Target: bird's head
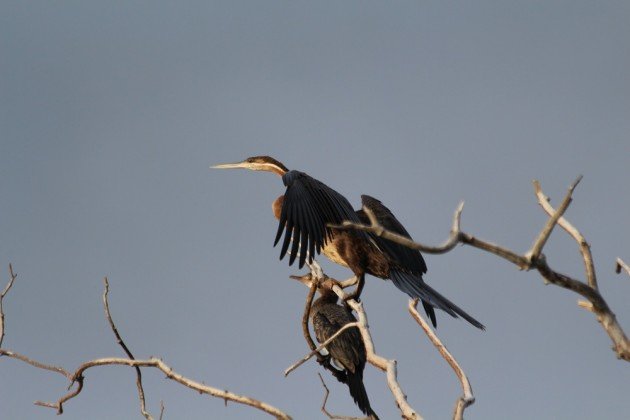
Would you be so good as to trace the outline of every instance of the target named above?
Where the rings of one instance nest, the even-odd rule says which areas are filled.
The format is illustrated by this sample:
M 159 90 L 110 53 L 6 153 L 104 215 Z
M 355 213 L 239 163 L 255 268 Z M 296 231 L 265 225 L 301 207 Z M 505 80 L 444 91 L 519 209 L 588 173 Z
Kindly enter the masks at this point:
M 288 169 L 279 161 L 269 156 L 253 156 L 255 157 L 250 157 L 240 162 L 220 164 L 212 166 L 210 168 L 221 169 L 235 169 L 239 168 L 243 169 L 247 169 L 255 171 L 267 171 L 275 173 L 281 176 L 288 172 Z

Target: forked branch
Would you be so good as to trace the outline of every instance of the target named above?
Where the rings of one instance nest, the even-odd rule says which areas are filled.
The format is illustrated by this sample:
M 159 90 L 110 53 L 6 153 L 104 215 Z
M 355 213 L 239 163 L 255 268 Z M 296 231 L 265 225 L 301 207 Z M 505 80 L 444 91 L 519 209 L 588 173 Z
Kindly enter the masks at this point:
M 331 414 L 326 408 L 327 401 L 329 396 L 330 392 L 323 378 L 319 372 L 318 373 L 319 377 L 323 387 L 324 387 L 325 393 L 324 399 L 322 405 L 321 410 L 329 419 L 334 420 L 370 420 L 370 417 L 362 417 L 340 416 Z
M 136 371 L 137 384 L 142 414 L 148 419 L 152 418 L 145 408 L 144 394 L 139 367 L 151 367 L 162 371 L 168 378 L 200 393 L 205 394 L 225 400 L 247 405 L 267 413 L 279 419 L 290 420 L 290 416 L 276 407 L 262 401 L 205 385 L 190 379 L 176 372 L 159 358 L 152 357 L 145 360 L 135 359 L 121 337 L 112 319 L 109 308 L 108 299 L 109 283 L 104 278 L 105 288 L 103 296 L 106 317 L 116 337 L 117 341 L 129 358 L 104 358 L 91 360 L 81 364 L 73 373 L 61 367 L 45 364 L 10 350 L 0 348 L 0 356 L 5 356 L 19 360 L 37 368 L 47 370 L 58 373 L 70 380 L 70 388 L 75 387 L 54 402 L 35 401 L 36 405 L 57 409 L 57 414 L 62 414 L 65 403 L 80 394 L 83 389 L 85 372 L 94 367 L 116 365 L 133 367 Z M 4 314 L 2 310 L 2 301 L 12 286 L 17 276 L 9 265 L 10 281 L 0 295 L 0 341 L 4 334 Z M 160 416 L 161 420 L 164 408 L 161 403 Z
M 453 224 L 449 238 L 444 245 L 435 247 L 415 242 L 388 231 L 379 224 L 373 214 L 370 216 L 369 209 L 364 209 L 370 218 L 371 225 L 367 225 L 346 221 L 340 226 L 333 226 L 338 229 L 352 229 L 366 231 L 414 249 L 433 254 L 439 254 L 452 250 L 457 243 L 466 244 L 493 254 L 505 259 L 516 265 L 520 270 L 527 270 L 536 269 L 546 282 L 572 291 L 580 295 L 588 300 L 588 306 L 581 302 L 580 306 L 588 309 L 593 312 L 613 343 L 613 349 L 619 358 L 626 361 L 630 361 L 630 342 L 616 319 L 615 315 L 599 292 L 592 258 L 589 245 L 584 238 L 563 216 L 571 201 L 573 192 L 582 177 L 580 176 L 570 186 L 559 208 L 555 210 L 549 203 L 549 199 L 544 195 L 538 181 L 534 181 L 535 192 L 540 205 L 550 217 L 542 230 L 537 236 L 530 250 L 522 255 L 501 246 L 484 241 L 460 230 L 461 203 L 455 214 Z M 554 270 L 549 266 L 542 251 L 547 240 L 557 223 L 570 234 L 578 244 L 583 258 L 587 282 L 583 282 Z M 618 262 L 618 271 L 622 267 L 626 268 Z
M 130 359 L 135 360 L 135 358 L 124 342 L 117 329 L 111 316 L 108 299 L 109 285 L 107 277 L 103 277 L 104 284 L 103 301 L 106 318 L 116 338 L 118 344 L 119 344 Z M 136 376 L 136 383 L 140 405 L 141 414 L 148 420 L 153 420 L 152 416 L 146 409 L 145 395 L 142 383 L 142 374 L 139 366 L 135 366 Z

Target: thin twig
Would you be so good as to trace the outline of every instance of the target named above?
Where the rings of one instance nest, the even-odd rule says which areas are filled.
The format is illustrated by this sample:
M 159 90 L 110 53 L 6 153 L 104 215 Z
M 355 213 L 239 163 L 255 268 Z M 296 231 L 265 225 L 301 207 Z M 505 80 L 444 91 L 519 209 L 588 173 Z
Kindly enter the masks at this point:
M 457 399 L 454 410 L 453 417 L 454 420 L 463 420 L 464 409 L 473 404 L 475 400 L 470 383 L 465 373 L 457 361 L 443 344 L 433 330 L 417 311 L 418 299 L 413 299 L 409 301 L 408 309 L 411 315 L 424 331 L 427 336 L 453 370 L 458 378 L 462 387 L 463 395 Z
M 71 387 L 75 383 L 77 384 L 76 388 L 68 393 L 62 397 L 56 402 L 51 402 L 35 401 L 34 405 L 45 407 L 54 408 L 57 410 L 57 414 L 59 415 L 63 414 L 63 404 L 67 401 L 73 398 L 79 394 L 83 390 L 84 377 L 81 375 L 74 377 L 71 383 Z
M 374 344 L 369 329 L 369 325 L 366 313 L 361 302 L 357 302 L 354 300 L 348 300 L 347 302 L 357 314 L 360 326 L 359 326 L 366 349 L 367 361 L 374 366 L 386 372 L 388 385 L 394 397 L 404 419 L 423 419 L 409 404 L 397 378 L 397 361 L 393 359 L 387 359 L 375 353 Z M 344 293 L 338 288 L 333 288 L 337 294 Z
M 1 293 L 0 296 L 0 348 L 1 348 L 5 333 L 5 327 L 4 329 L 5 321 L 5 316 L 3 310 L 3 301 L 5 296 L 9 291 L 12 287 L 17 276 L 17 274 L 13 272 L 12 264 L 9 264 L 9 282 Z
M 316 261 L 308 264 L 311 269 L 311 285 L 306 299 L 305 306 L 302 318 L 302 327 L 303 335 L 311 351 L 314 351 L 317 358 L 318 363 L 332 374 L 339 382 L 346 383 L 347 378 L 344 372 L 339 370 L 332 365 L 329 357 L 325 357 L 320 353 L 315 351 L 317 347 L 310 334 L 309 325 L 310 312 L 315 293 L 319 282 L 323 281 L 326 277 L 318 263 Z M 285 377 L 291 372 L 290 368 L 285 371 Z M 300 276 L 290 276 L 291 278 L 300 280 Z
M 316 354 L 317 354 L 329 344 L 346 330 L 350 328 L 359 326 L 358 322 L 353 322 L 346 324 L 338 330 L 330 337 L 302 358 L 286 369 L 284 373 L 285 378 L 293 371 L 307 361 Z
M 323 386 L 325 390 L 325 394 L 321 409 L 321 410 L 329 419 L 334 420 L 369 420 L 369 417 L 362 417 L 340 416 L 334 415 L 328 412 L 326 408 L 327 401 L 330 393 L 329 389 L 325 383 L 323 378 L 318 371 L 318 375 Z
M 590 246 L 578 229 L 576 228 L 563 216 L 558 219 L 558 225 L 562 227 L 569 235 L 571 235 L 578 244 L 582 255 L 586 273 L 587 283 L 593 288 L 598 289 L 593 259 L 591 253 Z M 535 193 L 538 199 L 539 204 L 548 215 L 551 216 L 557 211 L 550 205 L 550 199 L 542 191 L 539 181 L 535 180 L 533 182 Z
M 162 420 L 165 408 L 163 401 L 162 399 L 160 402 L 160 411 L 159 420 Z
M 314 279 L 309 290 L 306 300 L 305 307 L 303 314 L 302 321 L 302 325 L 303 335 L 309 346 L 313 351 L 317 347 L 311 337 L 308 325 L 309 321 L 311 307 L 318 285 L 318 279 Z
M 108 300 L 109 286 L 107 277 L 103 277 L 104 285 L 103 301 L 106 318 L 116 338 L 117 342 L 122 348 L 126 354 L 130 359 L 134 360 L 135 358 L 127 346 L 124 342 L 115 325 L 110 312 Z M 146 409 L 145 396 L 142 383 L 142 374 L 140 369 L 137 365 L 135 368 L 136 374 L 136 383 L 140 404 L 141 414 L 148 420 L 154 420 L 150 413 Z
M 58 373 L 64 376 L 68 379 L 72 379 L 72 374 L 61 367 L 52 365 L 45 364 L 35 360 L 16 352 L 5 349 L 0 349 L 0 355 L 5 356 L 19 360 L 37 368 L 54 372 Z
M 529 251 L 525 255 L 530 261 L 534 261 L 538 259 L 542 250 L 554 228 L 557 223 L 569 206 L 572 200 L 572 193 L 583 177 L 581 175 L 571 184 L 560 206 L 549 219 Z
M 618 257 L 616 260 L 616 268 L 615 270 L 617 274 L 621 273 L 622 268 L 630 277 L 630 268 L 622 259 Z

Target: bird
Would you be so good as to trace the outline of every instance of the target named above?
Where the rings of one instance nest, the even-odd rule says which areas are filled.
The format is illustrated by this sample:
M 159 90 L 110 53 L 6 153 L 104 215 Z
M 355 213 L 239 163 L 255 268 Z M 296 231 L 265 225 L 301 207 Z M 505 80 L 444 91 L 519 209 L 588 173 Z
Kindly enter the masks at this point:
M 384 279 L 391 279 L 394 285 L 412 298 L 419 298 L 434 327 L 438 327 L 434 308 L 439 308 L 455 318 L 460 316 L 477 328 L 486 329 L 482 324 L 428 285 L 422 278 L 428 269 L 420 252 L 363 231 L 334 229 L 330 225 L 339 225 L 344 221 L 359 223 L 369 222 L 364 209 L 356 211 L 345 197 L 325 184 L 301 171 L 288 169 L 284 164 L 269 156 L 254 156 L 239 162 L 214 165 L 216 169 L 245 169 L 271 172 L 280 176 L 286 188 L 285 192 L 272 203 L 273 212 L 279 222 L 273 246 L 277 246 L 284 233 L 280 254 L 281 261 L 289 253 L 289 266 L 298 258 L 299 268 L 303 267 L 306 261 L 312 262 L 315 255 L 322 253 L 334 262 L 351 269 L 357 282 L 355 291 L 348 294 L 348 298 L 358 298 L 362 292 L 366 273 Z M 410 239 L 410 235 L 389 209 L 378 200 L 368 195 L 362 195 L 362 206 L 372 211 L 383 227 Z
M 355 403 L 363 413 L 372 419 L 378 420 L 378 417 L 371 407 L 363 380 L 363 374 L 367 358 L 365 347 L 358 327 L 350 327 L 329 343 L 325 347 L 334 363 L 343 371 L 342 377 L 338 379 L 347 384 L 350 393 Z M 332 287 L 340 283 L 328 276 L 318 282 L 318 290 L 320 297 L 313 302 L 310 311 L 310 316 L 317 341 L 322 344 L 331 337 L 340 329 L 349 323 L 357 321 L 351 311 L 345 306 L 337 304 L 338 298 Z M 291 276 L 310 287 L 313 278 L 310 273 L 304 276 Z

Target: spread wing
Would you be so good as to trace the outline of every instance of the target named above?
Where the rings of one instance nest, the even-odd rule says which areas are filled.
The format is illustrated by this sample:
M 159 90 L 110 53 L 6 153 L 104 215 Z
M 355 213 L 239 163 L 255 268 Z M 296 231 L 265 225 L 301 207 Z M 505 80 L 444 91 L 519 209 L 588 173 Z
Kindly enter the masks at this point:
M 421 274 L 426 273 L 427 269 L 425 261 L 419 251 L 411 249 L 396 243 L 379 237 L 375 235 L 370 235 L 371 238 L 382 251 L 399 267 L 410 273 L 417 274 Z M 388 230 L 411 239 L 411 237 L 407 231 L 386 206 L 383 205 L 379 200 L 367 195 L 362 195 L 362 205 L 372 211 L 381 225 Z M 358 210 L 357 214 L 362 223 L 369 224 L 369 219 L 363 210 Z
M 347 199 L 337 192 L 319 181 L 302 172 L 293 170 L 286 173 L 282 178 L 284 183 L 287 188 L 284 196 L 277 233 L 273 245 L 277 245 L 284 231 L 284 238 L 280 255 L 280 260 L 286 255 L 292 238 L 293 242 L 289 263 L 291 266 L 299 253 L 299 267 L 302 268 L 306 260 L 308 250 L 309 262 L 312 262 L 315 252 L 320 253 L 322 248 L 330 237 L 331 231 L 326 224 L 340 224 L 343 220 L 360 221 Z

